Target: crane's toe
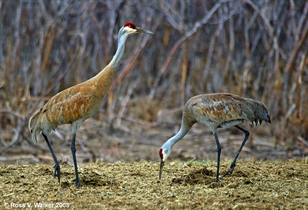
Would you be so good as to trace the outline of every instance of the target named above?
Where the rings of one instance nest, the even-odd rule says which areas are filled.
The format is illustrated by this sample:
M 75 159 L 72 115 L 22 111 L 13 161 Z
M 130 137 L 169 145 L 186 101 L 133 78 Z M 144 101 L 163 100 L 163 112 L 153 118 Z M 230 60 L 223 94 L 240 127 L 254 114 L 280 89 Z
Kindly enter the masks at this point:
M 53 174 L 56 179 L 57 176 L 59 184 L 60 182 L 60 167 L 59 163 L 55 163 L 53 167 L 54 167 L 54 174 Z
M 222 177 L 222 178 L 226 176 L 227 175 L 231 175 L 234 169 L 234 165 L 233 168 L 231 165 L 228 171 L 226 171 L 226 172 Z
M 76 180 L 76 186 L 79 187 L 80 187 L 80 182 L 79 178 L 77 179 Z

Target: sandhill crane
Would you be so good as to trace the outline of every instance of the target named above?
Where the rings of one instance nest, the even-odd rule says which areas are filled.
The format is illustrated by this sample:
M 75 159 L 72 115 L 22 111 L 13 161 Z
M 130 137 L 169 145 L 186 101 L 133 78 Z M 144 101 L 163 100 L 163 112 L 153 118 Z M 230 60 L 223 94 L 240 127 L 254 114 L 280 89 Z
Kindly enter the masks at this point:
M 45 105 L 34 112 L 29 121 L 29 127 L 32 137 L 32 139 L 36 144 L 40 134 L 43 136 L 48 146 L 54 161 L 54 177 L 58 177 L 58 182 L 60 182 L 60 167 L 52 147 L 47 136 L 60 125 L 65 124 L 72 124 L 72 139 L 71 148 L 73 159 L 76 178 L 76 186 L 80 186 L 76 157 L 76 152 L 75 143 L 76 133 L 83 121 L 92 116 L 97 112 L 101 105 L 104 97 L 108 91 L 113 80 L 115 72 L 119 65 L 124 53 L 125 43 L 128 36 L 138 33 L 154 34 L 152 32 L 136 26 L 134 23 L 128 22 L 118 31 L 118 44 L 116 52 L 109 64 L 94 77 L 84 82 L 71 87 L 60 92 L 50 99 Z
M 214 135 L 217 147 L 217 158 L 216 181 L 219 181 L 219 172 L 221 148 L 217 134 L 217 128 L 227 128 L 234 126 L 243 132 L 245 135 L 244 139 L 229 169 L 222 177 L 233 172 L 238 157 L 250 134 L 248 131 L 238 125 L 243 123 L 246 120 L 255 125 L 261 125 L 263 120 L 267 122 L 271 123 L 270 117 L 264 104 L 259 101 L 253 99 L 241 97 L 233 94 L 225 93 L 215 93 L 213 94 L 206 94 L 194 96 L 188 100 L 184 107 L 180 129 L 176 135 L 172 137 L 164 143 L 159 152 L 161 160 L 160 165 L 159 179 L 161 179 L 162 170 L 163 170 L 164 163 L 170 154 L 172 148 L 175 143 L 184 137 L 193 125 L 194 123 L 199 122 L 210 128 Z

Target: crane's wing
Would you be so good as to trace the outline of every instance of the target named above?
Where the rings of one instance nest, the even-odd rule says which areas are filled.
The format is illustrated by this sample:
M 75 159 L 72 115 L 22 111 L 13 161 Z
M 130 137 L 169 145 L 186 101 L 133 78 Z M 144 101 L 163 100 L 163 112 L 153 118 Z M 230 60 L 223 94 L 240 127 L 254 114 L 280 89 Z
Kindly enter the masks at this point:
M 216 94 L 206 94 L 193 97 L 190 99 L 190 103 L 191 109 L 194 114 L 195 118 L 199 121 L 208 125 L 213 128 L 215 127 L 227 127 L 238 124 L 246 120 L 255 125 L 261 124 L 262 120 L 270 123 L 270 118 L 266 108 L 262 103 L 256 100 L 241 97 L 233 94 L 223 93 Z
M 203 118 L 202 121 L 207 121 L 220 124 L 226 122 L 236 120 L 242 120 L 246 119 L 246 116 L 243 116 L 243 111 L 240 104 L 235 101 L 234 99 L 224 95 L 220 94 L 207 94 L 205 95 L 201 95 L 193 100 L 194 102 L 191 106 L 192 109 L 195 116 L 198 120 L 198 121 L 202 119 L 199 118 Z
M 56 125 L 71 123 L 81 119 L 86 119 L 94 115 L 100 107 L 103 99 L 101 96 L 90 94 L 92 92 L 88 89 L 92 87 L 78 87 L 78 85 L 67 89 L 61 92 L 53 97 L 45 104 L 44 108 L 44 112 L 46 113 L 48 121 Z

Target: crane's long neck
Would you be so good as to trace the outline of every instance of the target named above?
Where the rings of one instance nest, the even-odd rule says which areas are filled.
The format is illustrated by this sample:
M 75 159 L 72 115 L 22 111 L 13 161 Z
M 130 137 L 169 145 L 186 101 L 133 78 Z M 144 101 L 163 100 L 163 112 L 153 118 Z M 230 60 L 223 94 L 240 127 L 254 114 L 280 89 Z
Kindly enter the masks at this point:
M 118 38 L 118 44 L 116 52 L 109 64 L 94 77 L 92 78 L 92 82 L 94 82 L 97 92 L 97 94 L 102 96 L 103 98 L 109 90 L 110 87 L 114 78 L 115 71 L 118 67 L 123 57 L 125 48 L 125 43 L 128 36 L 129 35 L 125 34 L 120 35 L 119 33 Z
M 127 39 L 128 35 L 127 34 L 123 34 L 121 37 L 119 33 L 118 38 L 118 46 L 115 54 L 112 59 L 108 65 L 109 66 L 113 66 L 114 69 L 117 69 L 123 57 L 125 48 L 125 43 Z
M 181 127 L 177 134 L 169 139 L 169 140 L 166 141 L 162 147 L 163 148 L 168 149 L 166 150 L 171 150 L 174 144 L 185 136 L 192 126 L 193 124 L 194 123 L 190 124 L 192 123 L 187 123 L 185 119 L 183 117 Z

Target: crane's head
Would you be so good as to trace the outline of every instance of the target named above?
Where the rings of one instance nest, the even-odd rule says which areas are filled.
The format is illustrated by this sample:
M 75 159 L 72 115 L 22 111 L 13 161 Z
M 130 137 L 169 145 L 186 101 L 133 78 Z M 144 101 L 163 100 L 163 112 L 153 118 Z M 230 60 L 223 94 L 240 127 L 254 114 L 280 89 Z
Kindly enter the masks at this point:
M 161 159 L 160 166 L 159 179 L 161 179 L 162 172 L 164 164 L 164 163 L 170 154 L 171 153 L 171 149 L 167 148 L 163 146 L 159 151 L 159 154 Z
M 126 22 L 120 30 L 119 33 L 120 36 L 125 35 L 129 36 L 130 35 L 138 33 L 143 33 L 152 34 L 154 33 L 150 31 L 137 26 L 133 23 L 131 22 L 127 22 L 127 24 Z

